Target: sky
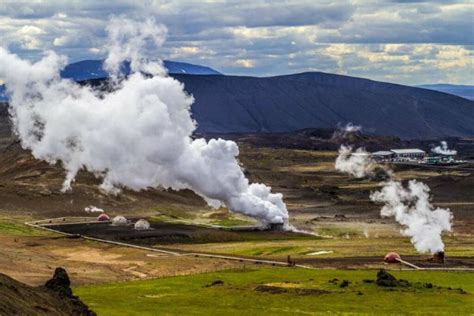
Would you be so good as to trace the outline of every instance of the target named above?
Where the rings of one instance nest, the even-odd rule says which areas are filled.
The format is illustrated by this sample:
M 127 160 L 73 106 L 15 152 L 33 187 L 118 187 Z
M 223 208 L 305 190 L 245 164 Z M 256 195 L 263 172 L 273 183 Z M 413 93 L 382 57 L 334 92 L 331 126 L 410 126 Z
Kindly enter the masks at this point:
M 235 1 L 230 0 L 184 1 L 127 0 L 105 1 L 90 0 L 72 1 L 12 1 L 0 0 L 0 44 L 23 58 L 38 60 L 49 49 L 68 57 L 71 62 L 87 59 L 99 59 L 105 56 L 105 28 L 110 15 L 140 19 L 151 16 L 168 27 L 168 37 L 163 47 L 152 54 L 163 59 L 206 65 L 226 74 L 266 76 L 313 71 L 327 72 L 411 85 L 426 83 L 474 84 L 474 1 L 372 0 L 353 0 Z

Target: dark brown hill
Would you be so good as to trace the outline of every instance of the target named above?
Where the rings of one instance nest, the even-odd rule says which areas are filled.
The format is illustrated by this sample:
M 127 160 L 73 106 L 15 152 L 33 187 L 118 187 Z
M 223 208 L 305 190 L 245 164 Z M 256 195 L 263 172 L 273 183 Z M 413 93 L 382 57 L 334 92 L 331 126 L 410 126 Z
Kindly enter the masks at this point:
M 15 280 L 3 274 L 0 274 L 0 315 L 65 315 L 92 316 L 97 314 L 92 311 L 77 297 L 72 294 L 69 278 L 65 270 L 61 268 L 57 268 L 52 279 L 46 282 L 45 286 L 36 287 L 32 287 Z
M 451 136 L 474 136 L 474 102 L 457 96 L 430 90 L 345 76 L 315 72 L 263 78 L 216 75 L 212 76 L 172 75 L 185 84 L 185 89 L 195 97 L 196 101 L 192 108 L 193 116 L 198 123 L 198 132 L 207 133 L 273 133 L 290 132 L 307 128 L 333 128 L 340 124 L 352 123 L 363 126 L 366 131 L 373 134 L 395 136 L 406 139 L 415 138 L 435 138 Z

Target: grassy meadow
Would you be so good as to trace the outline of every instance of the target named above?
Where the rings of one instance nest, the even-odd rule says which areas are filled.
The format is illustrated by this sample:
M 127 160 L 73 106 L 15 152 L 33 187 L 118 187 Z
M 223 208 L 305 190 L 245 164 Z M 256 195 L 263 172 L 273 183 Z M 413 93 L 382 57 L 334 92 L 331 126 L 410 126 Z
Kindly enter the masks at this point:
M 462 315 L 471 315 L 474 308 L 474 274 L 468 273 L 413 271 L 398 271 L 392 273 L 398 278 L 403 278 L 411 283 L 410 287 L 383 288 L 367 281 L 376 279 L 376 270 L 309 270 L 285 268 L 262 268 L 258 269 L 245 269 L 142 281 L 84 286 L 75 288 L 74 292 L 100 315 L 166 315 L 170 314 L 213 315 L 285 315 L 384 314 L 393 315 L 397 314 Z M 344 279 L 350 283 L 345 287 L 341 287 Z

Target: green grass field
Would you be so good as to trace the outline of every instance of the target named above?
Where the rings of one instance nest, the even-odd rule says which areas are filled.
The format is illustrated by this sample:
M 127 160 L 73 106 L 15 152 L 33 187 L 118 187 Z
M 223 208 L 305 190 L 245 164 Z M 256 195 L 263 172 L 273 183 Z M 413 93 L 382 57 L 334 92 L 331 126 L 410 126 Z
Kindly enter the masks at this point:
M 41 236 L 50 235 L 50 233 L 37 229 L 28 226 L 22 223 L 14 221 L 8 220 L 0 219 L 0 235 L 9 236 Z
M 283 268 L 261 268 L 256 270 L 238 270 L 124 283 L 93 285 L 75 288 L 74 292 L 100 315 L 190 315 L 246 315 L 349 314 L 364 314 L 463 315 L 472 315 L 474 308 L 474 273 L 467 273 L 414 271 L 398 271 L 393 273 L 396 277 L 408 280 L 413 285 L 406 288 L 382 288 L 373 283 L 364 283 L 365 279 L 376 279 L 376 270 L 310 270 Z M 256 287 L 261 285 L 272 286 L 283 290 L 280 294 L 257 291 Z M 350 281 L 349 287 L 341 288 L 340 284 L 344 280 Z M 222 280 L 224 284 L 208 286 L 217 280 Z M 432 283 L 434 288 L 427 288 L 424 283 Z M 339 280 L 333 283 L 327 282 L 335 278 Z M 468 293 L 463 294 L 459 287 Z
M 379 256 L 381 259 L 387 252 L 396 251 L 403 255 L 418 255 L 415 249 L 408 238 L 399 236 L 394 237 L 364 238 L 366 237 L 346 238 L 316 238 L 311 236 L 292 239 L 271 240 L 257 239 L 252 240 L 248 235 L 244 241 L 232 242 L 220 242 L 196 244 L 175 244 L 171 246 L 174 248 L 180 248 L 186 250 L 225 254 L 252 256 L 263 256 L 276 259 L 286 258 L 287 254 L 295 258 L 309 258 L 308 253 L 323 251 L 331 251 L 333 252 L 317 256 L 321 258 L 349 257 L 358 256 Z M 474 239 L 470 236 L 446 236 L 444 240 L 447 246 L 446 256 L 455 256 L 474 257 L 474 249 L 471 245 L 474 243 Z

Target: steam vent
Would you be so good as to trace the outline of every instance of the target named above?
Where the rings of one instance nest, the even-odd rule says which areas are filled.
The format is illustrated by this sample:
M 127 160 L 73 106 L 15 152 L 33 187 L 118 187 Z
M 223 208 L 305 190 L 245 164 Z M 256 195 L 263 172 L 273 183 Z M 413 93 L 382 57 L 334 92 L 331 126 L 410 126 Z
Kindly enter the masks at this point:
M 398 262 L 402 259 L 401 258 L 399 254 L 395 252 L 390 252 L 384 257 L 384 261 L 387 263 L 400 263 Z
M 284 229 L 284 224 L 282 223 L 272 223 L 268 226 L 268 230 L 275 231 L 283 231 Z
M 440 252 L 436 252 L 433 256 L 433 260 L 432 261 L 436 263 L 444 263 L 445 261 L 445 253 L 442 251 L 438 251 Z

